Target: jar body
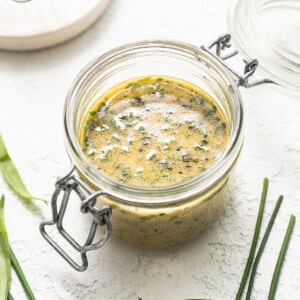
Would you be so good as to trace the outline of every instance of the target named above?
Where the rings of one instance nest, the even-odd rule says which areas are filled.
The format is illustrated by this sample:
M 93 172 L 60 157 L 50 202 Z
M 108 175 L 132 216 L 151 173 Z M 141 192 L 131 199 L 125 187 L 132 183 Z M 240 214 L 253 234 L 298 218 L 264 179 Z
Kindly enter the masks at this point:
M 193 239 L 201 232 L 211 225 L 223 214 L 230 199 L 228 192 L 230 181 L 230 176 L 233 170 L 231 168 L 226 175 L 221 178 L 222 179 L 204 193 L 197 195 L 182 202 L 167 205 L 150 207 L 133 205 L 126 203 L 122 203 L 116 199 L 109 197 L 102 197 L 98 199 L 98 206 L 110 206 L 113 210 L 111 221 L 113 228 L 112 234 L 115 236 L 133 244 L 146 247 L 169 247 Z
M 240 94 L 237 85 L 222 65 L 207 53 L 196 47 L 182 43 L 163 41 L 146 41 L 126 45 L 112 51 L 90 63 L 79 75 L 72 85 L 67 98 L 65 109 L 65 121 L 66 143 L 68 153 L 83 180 L 95 190 L 102 190 L 109 196 L 101 197 L 99 205 L 109 205 L 112 209 L 112 218 L 113 234 L 123 239 L 139 245 L 161 247 L 173 245 L 191 239 L 221 216 L 229 200 L 227 182 L 241 150 L 243 141 L 243 114 Z M 191 83 L 200 88 L 214 100 L 223 113 L 230 132 L 229 142 L 224 152 L 208 170 L 188 180 L 178 184 L 164 187 L 145 187 L 131 186 L 116 180 L 103 173 L 90 163 L 83 153 L 78 140 L 85 118 L 93 104 L 109 89 L 123 81 L 133 78 L 152 75 L 174 77 Z

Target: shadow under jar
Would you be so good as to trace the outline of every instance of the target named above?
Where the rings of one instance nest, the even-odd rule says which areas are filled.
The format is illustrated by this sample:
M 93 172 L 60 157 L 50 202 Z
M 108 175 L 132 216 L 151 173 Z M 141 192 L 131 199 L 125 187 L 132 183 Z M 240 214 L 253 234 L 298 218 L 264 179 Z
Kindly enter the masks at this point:
M 160 247 L 174 245 L 192 238 L 219 218 L 228 203 L 227 182 L 241 150 L 243 141 L 243 113 L 240 93 L 237 85 L 227 70 L 222 65 L 203 50 L 187 44 L 167 41 L 143 41 L 126 45 L 111 51 L 88 64 L 77 77 L 71 87 L 67 96 L 64 113 L 64 122 L 67 151 L 81 178 L 93 189 L 105 191 L 106 195 L 97 200 L 103 205 L 109 205 L 112 209 L 112 220 L 113 234 L 125 240 L 139 245 Z M 126 184 L 107 175 L 90 162 L 83 152 L 79 140 L 80 134 L 88 113 L 103 94 L 120 83 L 132 78 L 144 77 L 151 76 L 172 77 L 190 83 L 204 91 L 215 103 L 224 116 L 229 132 L 229 139 L 225 150 L 215 163 L 204 172 L 188 180 L 170 186 L 154 187 L 135 186 Z

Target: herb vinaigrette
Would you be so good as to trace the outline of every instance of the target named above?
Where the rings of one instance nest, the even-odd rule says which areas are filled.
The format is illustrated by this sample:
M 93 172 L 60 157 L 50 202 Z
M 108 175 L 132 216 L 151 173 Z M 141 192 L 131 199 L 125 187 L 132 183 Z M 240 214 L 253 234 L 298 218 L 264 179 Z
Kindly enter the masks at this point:
M 223 115 L 211 98 L 200 89 L 184 81 L 168 77 L 159 77 L 151 76 L 126 81 L 111 89 L 99 99 L 86 118 L 80 138 L 83 151 L 90 161 L 105 173 L 120 181 L 133 185 L 140 186 L 156 187 L 176 184 L 195 176 L 210 167 L 224 151 L 228 142 L 228 131 Z

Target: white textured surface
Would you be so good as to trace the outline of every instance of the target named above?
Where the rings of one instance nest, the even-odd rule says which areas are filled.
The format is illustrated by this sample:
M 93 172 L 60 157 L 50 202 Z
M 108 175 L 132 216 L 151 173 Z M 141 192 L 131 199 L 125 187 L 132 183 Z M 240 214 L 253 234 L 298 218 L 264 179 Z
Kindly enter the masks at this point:
M 49 218 L 51 209 L 42 205 L 40 211 L 31 212 L 9 191 L 0 177 L 0 189 L 6 196 L 6 221 L 11 243 L 38 299 L 138 299 L 180 299 L 202 297 L 217 299 L 233 299 L 239 283 L 248 253 L 254 227 L 263 177 L 267 176 L 271 179 L 269 197 L 266 207 L 268 216 L 280 192 L 286 196 L 259 268 L 252 299 L 265 299 L 279 249 L 290 214 L 300 215 L 300 101 L 294 97 L 289 97 L 279 93 L 269 86 L 243 91 L 246 116 L 246 138 L 245 145 L 236 170 L 236 175 L 231 185 L 231 203 L 225 214 L 215 225 L 192 242 L 176 248 L 165 250 L 151 250 L 136 248 L 112 237 L 102 249 L 89 255 L 90 269 L 84 273 L 77 273 L 64 263 L 41 237 L 38 228 L 41 218 Z M 115 46 L 134 40 L 152 38 L 164 38 L 180 40 L 198 45 L 209 41 L 226 30 L 226 13 L 229 1 L 209 0 L 163 0 L 114 0 L 102 18 L 83 35 L 59 47 L 31 53 L 16 53 L 0 52 L 0 128 L 12 156 L 30 190 L 40 197 L 50 198 L 56 176 L 63 174 L 69 163 L 63 146 L 62 111 L 65 94 L 72 80 L 83 66 L 94 57 Z M 297 224 L 280 281 L 276 299 L 300 299 L 300 257 L 299 246 L 300 230 Z M 82 236 L 87 233 L 87 221 L 78 222 L 78 215 L 69 217 Z M 12 292 L 17 300 L 25 298 L 19 283 L 13 278 Z

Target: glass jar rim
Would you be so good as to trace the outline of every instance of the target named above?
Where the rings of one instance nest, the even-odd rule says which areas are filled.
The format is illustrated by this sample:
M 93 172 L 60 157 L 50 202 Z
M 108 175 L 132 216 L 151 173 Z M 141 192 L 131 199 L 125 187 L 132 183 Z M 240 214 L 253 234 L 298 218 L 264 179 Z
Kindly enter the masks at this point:
M 98 57 L 86 65 L 74 80 L 69 89 L 66 99 L 64 109 L 64 123 L 66 148 L 70 158 L 77 168 L 80 174 L 86 177 L 90 183 L 108 194 L 119 201 L 130 204 L 141 204 L 147 206 L 170 204 L 180 202 L 199 194 L 203 193 L 224 176 L 235 162 L 240 152 L 243 141 L 243 108 L 242 101 L 239 89 L 236 83 L 228 71 L 214 58 L 209 54 L 201 49 L 193 45 L 181 42 L 166 40 L 144 40 L 130 43 L 117 47 Z M 146 187 L 130 185 L 119 181 L 105 174 L 99 170 L 92 164 L 88 162 L 80 147 L 74 127 L 74 120 L 72 114 L 72 108 L 78 92 L 88 81 L 90 75 L 103 64 L 108 62 L 113 59 L 121 58 L 126 53 L 140 51 L 147 49 L 149 54 L 149 48 L 158 49 L 159 47 L 166 51 L 178 51 L 183 57 L 188 56 L 197 60 L 200 58 L 216 70 L 221 77 L 228 85 L 228 91 L 231 95 L 230 99 L 233 104 L 235 117 L 227 147 L 219 159 L 206 171 L 188 180 L 173 185 L 158 187 Z M 102 182 L 98 183 L 100 174 Z

